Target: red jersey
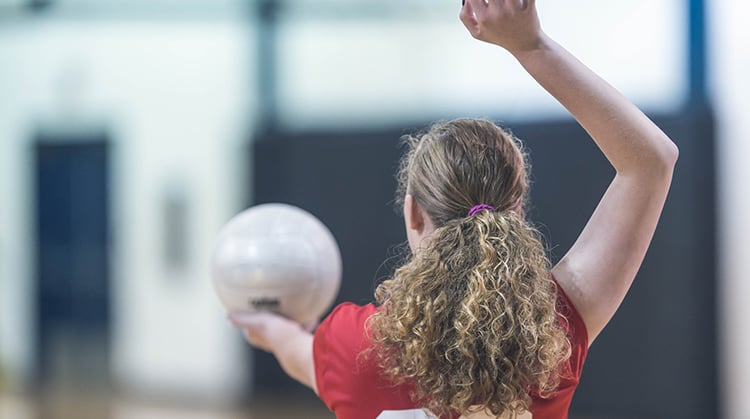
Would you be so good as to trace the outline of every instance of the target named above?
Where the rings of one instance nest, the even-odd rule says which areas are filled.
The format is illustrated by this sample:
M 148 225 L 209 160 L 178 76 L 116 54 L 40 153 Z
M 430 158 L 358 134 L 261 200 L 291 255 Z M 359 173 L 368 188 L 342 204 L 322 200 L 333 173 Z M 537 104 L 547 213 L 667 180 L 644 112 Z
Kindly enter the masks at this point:
M 359 356 L 362 352 L 372 346 L 372 341 L 365 331 L 366 320 L 379 309 L 371 304 L 360 306 L 350 303 L 343 303 L 335 308 L 331 314 L 321 323 L 314 335 L 313 354 L 316 383 L 319 397 L 339 419 L 385 419 L 432 418 L 409 398 L 410 389 L 408 385 L 395 385 L 380 374 L 374 356 Z M 563 370 L 559 387 L 548 399 L 532 394 L 532 403 L 529 409 L 535 419 L 566 419 L 574 391 L 578 384 L 588 347 L 588 337 L 584 323 L 576 309 L 558 285 L 558 311 L 571 343 L 572 354 Z M 459 414 L 451 417 L 458 418 Z

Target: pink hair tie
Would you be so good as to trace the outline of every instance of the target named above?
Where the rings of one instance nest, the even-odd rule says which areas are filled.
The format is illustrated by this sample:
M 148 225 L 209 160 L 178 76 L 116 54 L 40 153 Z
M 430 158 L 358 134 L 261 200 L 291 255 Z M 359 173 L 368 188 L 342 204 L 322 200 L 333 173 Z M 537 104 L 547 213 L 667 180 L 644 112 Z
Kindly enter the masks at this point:
M 495 208 L 489 205 L 484 204 L 480 204 L 480 205 L 475 206 L 469 211 L 468 216 L 473 216 L 482 211 L 485 210 L 492 212 L 495 212 Z

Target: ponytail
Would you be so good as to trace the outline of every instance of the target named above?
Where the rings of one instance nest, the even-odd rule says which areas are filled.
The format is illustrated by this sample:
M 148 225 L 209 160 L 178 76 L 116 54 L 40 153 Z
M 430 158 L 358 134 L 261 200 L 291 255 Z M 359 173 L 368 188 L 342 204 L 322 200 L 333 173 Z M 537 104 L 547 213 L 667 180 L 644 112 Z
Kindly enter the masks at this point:
M 396 384 L 409 382 L 414 384 L 413 400 L 439 416 L 453 412 L 468 413 L 474 405 L 495 415 L 508 413 L 514 416 L 528 409 L 530 403 L 529 388 L 544 396 L 555 390 L 559 383 L 559 367 L 570 355 L 570 344 L 556 314 L 557 288 L 549 274 L 549 264 L 537 231 L 515 212 L 477 211 L 474 215 L 451 220 L 438 227 L 426 240 L 425 245 L 376 290 L 375 297 L 381 308 L 369 321 L 369 329 L 375 344 L 374 349 L 384 373 Z

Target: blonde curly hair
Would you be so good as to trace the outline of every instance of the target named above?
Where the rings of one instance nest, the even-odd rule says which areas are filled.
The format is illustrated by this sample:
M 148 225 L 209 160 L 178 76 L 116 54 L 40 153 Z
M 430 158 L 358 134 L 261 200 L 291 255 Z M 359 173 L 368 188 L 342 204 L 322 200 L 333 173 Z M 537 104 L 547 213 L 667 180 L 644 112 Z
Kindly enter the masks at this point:
M 570 355 L 570 344 L 556 310 L 557 288 L 549 273 L 549 263 L 538 233 L 522 216 L 528 183 L 525 158 L 519 141 L 488 120 L 460 119 L 435 125 L 422 135 L 405 137 L 410 149 L 403 159 L 399 173 L 399 198 L 408 192 L 431 219 L 436 228 L 409 260 L 377 288 L 375 297 L 381 308 L 369 319 L 368 327 L 374 342 L 373 349 L 385 374 L 396 384 L 413 383 L 413 400 L 438 415 L 488 410 L 495 415 L 507 414 L 513 417 L 529 408 L 532 390 L 544 397 L 557 389 L 562 364 Z M 496 211 L 482 211 L 473 217 L 466 214 L 477 204 L 492 205 Z

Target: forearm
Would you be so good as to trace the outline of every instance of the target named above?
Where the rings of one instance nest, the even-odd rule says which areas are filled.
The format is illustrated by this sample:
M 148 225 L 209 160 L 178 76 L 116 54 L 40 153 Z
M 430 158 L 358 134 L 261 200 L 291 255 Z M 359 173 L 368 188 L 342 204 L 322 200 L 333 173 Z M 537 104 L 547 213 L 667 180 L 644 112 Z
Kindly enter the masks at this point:
M 309 333 L 301 329 L 292 332 L 282 341 L 276 343 L 272 349 L 272 352 L 279 362 L 284 371 L 291 377 L 301 383 L 309 387 L 317 393 L 314 374 L 312 345 L 313 347 L 313 336 Z
M 540 40 L 536 47 L 528 50 L 512 52 L 520 63 L 536 81 L 565 107 L 591 136 L 619 174 L 644 173 L 651 175 L 658 171 L 670 171 L 677 157 L 677 148 L 667 136 L 631 102 L 562 47 L 542 33 Z
M 245 337 L 251 345 L 271 353 L 275 356 L 286 373 L 296 380 L 312 389 L 317 393 L 314 370 L 313 355 L 313 337 L 311 333 L 295 322 L 270 312 L 250 313 L 234 312 L 229 315 L 231 322 L 237 327 L 243 329 Z

